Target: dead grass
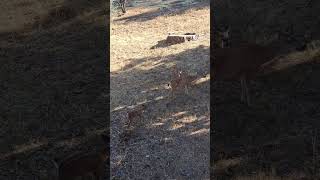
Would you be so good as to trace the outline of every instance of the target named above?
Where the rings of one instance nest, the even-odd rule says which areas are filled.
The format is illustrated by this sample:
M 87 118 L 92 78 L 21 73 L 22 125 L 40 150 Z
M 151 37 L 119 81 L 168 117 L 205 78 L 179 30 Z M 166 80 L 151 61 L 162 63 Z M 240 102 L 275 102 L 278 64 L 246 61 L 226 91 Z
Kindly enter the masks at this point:
M 1 38 L 0 45 L 0 54 L 3 55 L 0 76 L 3 83 L 0 87 L 1 96 L 0 100 L 3 105 L 0 109 L 1 135 L 1 152 L 0 179 L 33 179 L 43 174 L 40 170 L 44 170 L 52 164 L 48 159 L 65 157 L 77 151 L 89 151 L 100 148 L 101 144 L 95 136 L 109 129 L 106 123 L 106 89 L 105 68 L 106 62 L 104 61 L 106 33 L 104 16 L 101 12 L 102 7 L 97 0 L 92 1 L 99 7 L 95 9 L 90 6 L 81 7 L 84 1 L 78 1 L 74 4 L 70 1 L 41 1 L 31 0 L 17 1 L 2 1 L 1 8 L 1 21 L 0 34 Z M 44 23 L 49 26 L 42 27 L 36 26 L 39 19 L 53 18 L 66 17 L 61 19 L 57 18 L 54 23 Z M 58 12 L 67 12 L 72 9 L 76 11 L 70 16 Z M 46 178 L 55 176 L 45 171 Z
M 199 19 L 208 19 L 208 15 L 203 10 L 195 11 L 193 10 L 181 16 L 180 15 L 164 17 L 161 16 L 151 21 L 144 22 L 143 25 L 141 22 L 119 23 L 111 23 L 111 55 L 112 59 L 111 64 L 111 72 L 119 71 L 123 67 L 125 66 L 128 60 L 133 59 L 160 57 L 164 57 L 172 54 L 176 54 L 188 49 L 195 48 L 200 45 L 209 46 L 210 38 L 208 33 L 209 21 L 199 21 Z M 150 50 L 150 47 L 154 46 L 159 41 L 165 39 L 169 32 L 185 33 L 187 29 L 188 32 L 195 32 L 200 35 L 201 40 L 194 43 L 189 43 L 174 46 L 173 48 L 167 48 L 154 50 Z M 129 16 L 134 14 L 141 13 L 148 11 L 152 11 L 152 9 L 136 8 L 128 12 L 125 16 Z M 145 68 L 150 68 L 154 62 L 149 62 Z M 174 18 L 174 22 L 169 20 Z M 130 29 L 126 27 L 130 25 Z
M 299 1 L 287 1 L 283 4 L 279 1 L 270 0 L 261 2 L 249 0 L 243 1 L 221 1 L 217 0 L 214 5 L 216 28 L 222 28 L 227 25 L 232 26 L 231 38 L 236 42 L 246 41 L 267 44 L 265 40 L 279 37 L 279 42 L 284 42 L 280 50 L 288 50 L 292 51 L 266 66 L 269 73 L 251 80 L 248 84 L 252 100 L 256 102 L 250 108 L 239 102 L 239 82 L 215 82 L 212 89 L 214 95 L 215 118 L 213 119 L 215 132 L 211 137 L 214 141 L 214 147 L 211 152 L 215 160 L 215 168 L 219 170 L 214 173 L 215 178 L 220 180 L 231 179 L 319 179 L 319 158 L 317 154 L 319 147 L 314 145 L 313 140 L 314 134 L 319 137 L 319 125 L 318 121 L 319 113 L 318 103 L 314 100 L 319 98 L 319 88 L 318 79 L 320 73 L 319 54 L 319 39 L 318 26 L 312 19 L 319 16 L 318 9 L 319 3 L 306 4 L 302 9 Z M 225 164 L 230 160 L 239 158 L 244 159 L 240 164 Z
M 113 177 L 150 179 L 156 177 L 209 179 L 209 130 L 210 124 L 208 112 L 209 102 L 209 79 L 202 76 L 209 74 L 209 56 L 210 36 L 209 21 L 210 11 L 208 7 L 196 10 L 192 9 L 180 14 L 174 14 L 156 17 L 150 20 L 139 22 L 132 21 L 128 22 L 119 20 L 111 22 L 111 60 L 110 64 L 111 78 L 111 127 L 112 135 L 111 146 L 112 150 L 111 159 Z M 191 95 L 180 94 L 174 99 L 170 99 L 167 84 L 170 80 L 171 72 L 170 67 L 174 64 L 192 74 L 197 74 L 199 80 L 192 89 Z M 126 111 L 137 104 L 145 104 L 147 109 L 140 121 L 135 123 L 134 135 L 127 142 L 123 142 L 120 137 L 125 130 L 123 125 L 126 121 Z M 166 38 L 169 32 L 181 33 L 194 32 L 200 36 L 198 40 L 170 46 L 150 49 Z M 126 18 L 155 10 L 151 8 L 132 8 L 127 11 Z M 125 150 L 119 147 L 126 144 Z M 116 17 L 112 20 L 120 19 Z
M 317 48 L 313 49 L 308 49 L 304 51 L 292 52 L 284 56 L 269 62 L 263 65 L 264 67 L 262 68 L 264 73 L 265 74 L 273 72 L 285 70 L 289 68 L 291 68 L 298 65 L 307 63 L 318 62 L 320 58 L 320 48 Z

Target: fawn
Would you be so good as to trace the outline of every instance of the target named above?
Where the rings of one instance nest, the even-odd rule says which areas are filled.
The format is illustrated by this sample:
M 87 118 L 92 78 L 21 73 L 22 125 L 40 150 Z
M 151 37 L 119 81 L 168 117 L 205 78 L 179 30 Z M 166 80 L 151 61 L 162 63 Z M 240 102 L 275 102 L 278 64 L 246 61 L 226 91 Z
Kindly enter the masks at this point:
M 107 149 L 105 148 L 104 147 L 102 151 L 86 154 L 84 154 L 76 155 L 65 160 L 62 163 L 58 164 L 56 159 L 53 162 L 58 172 L 57 175 L 59 180 L 73 180 L 79 177 L 83 178 L 84 177 L 88 175 L 92 175 L 94 176 L 96 180 L 101 180 L 103 176 L 105 169 L 105 163 L 109 158 L 109 153 Z M 103 140 L 108 142 L 105 143 L 108 144 L 109 140 L 109 139 L 106 135 L 102 135 Z
M 168 85 L 171 89 L 171 97 L 173 97 L 174 93 L 175 92 L 176 92 L 181 88 L 183 88 L 186 93 L 188 94 L 188 88 L 191 86 L 192 82 L 193 81 L 197 79 L 197 77 L 195 76 L 189 75 L 188 73 L 181 71 L 179 71 L 174 65 L 172 72 L 173 70 L 172 77 L 172 78 L 169 84 Z
M 136 118 L 138 117 L 141 118 L 142 116 L 143 111 L 147 108 L 146 107 L 143 103 L 142 105 L 138 106 L 132 110 L 127 112 L 128 118 L 128 126 L 131 126 L 132 125 L 132 121 Z

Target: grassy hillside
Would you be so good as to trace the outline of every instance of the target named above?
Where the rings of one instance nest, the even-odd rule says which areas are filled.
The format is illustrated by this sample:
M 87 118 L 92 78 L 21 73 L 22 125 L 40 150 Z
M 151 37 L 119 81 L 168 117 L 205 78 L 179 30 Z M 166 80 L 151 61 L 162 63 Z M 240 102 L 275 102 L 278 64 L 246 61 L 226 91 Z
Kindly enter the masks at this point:
M 160 3 L 156 5 L 149 5 L 160 1 L 151 1 L 146 5 L 128 8 L 128 12 L 120 17 L 112 17 L 111 28 L 111 67 L 111 90 L 110 94 L 111 98 L 111 170 L 113 179 L 209 179 L 209 129 L 210 125 L 209 106 L 209 80 L 210 30 L 209 26 L 210 14 L 208 2 L 192 5 L 170 1 L 163 2 L 176 7 L 168 8 L 162 8 Z M 174 64 L 183 71 L 197 76 L 196 81 L 187 94 L 182 91 L 171 98 L 168 85 L 172 76 L 171 69 Z M 199 35 L 199 40 L 172 45 L 164 43 L 169 32 L 180 33 L 194 32 Z M 140 104 L 144 104 L 147 108 L 140 119 L 134 119 L 132 129 L 125 126 L 129 121 L 126 113 Z
M 108 129 L 107 116 L 107 91 L 108 85 L 107 76 L 106 41 L 108 34 L 106 24 L 106 2 L 98 0 L 90 1 L 46 1 L 26 0 L 20 1 L 14 0 L 1 2 L 0 48 L 1 62 L 0 80 L 1 84 L 0 91 L 1 95 L 0 120 L 1 126 L 0 155 L 1 160 L 0 169 L 0 179 L 32 179 L 36 176 L 46 179 L 54 174 L 53 164 L 48 160 L 55 157 L 60 159 L 78 151 L 90 151 L 101 148 L 103 143 L 98 140 L 96 135 Z
M 210 136 L 215 140 L 211 151 L 215 160 L 214 170 L 216 178 L 220 180 L 227 179 L 319 179 L 319 142 L 320 125 L 318 121 L 320 116 L 319 111 L 319 83 L 317 83 L 320 73 L 319 36 L 319 10 L 320 5 L 318 1 L 275 1 L 271 0 L 263 1 L 248 0 L 244 1 L 224 1 L 216 0 L 213 9 L 216 21 L 216 28 L 230 25 L 232 29 L 231 36 L 233 46 L 239 46 L 238 42 L 245 41 L 267 44 L 275 40 L 284 44 L 283 48 L 291 49 L 279 63 L 273 67 L 275 71 L 262 77 L 256 78 L 249 83 L 249 89 L 254 106 L 248 107 L 240 103 L 240 82 L 220 82 L 214 83 L 212 91 L 214 95 L 214 114 L 212 126 L 214 133 Z

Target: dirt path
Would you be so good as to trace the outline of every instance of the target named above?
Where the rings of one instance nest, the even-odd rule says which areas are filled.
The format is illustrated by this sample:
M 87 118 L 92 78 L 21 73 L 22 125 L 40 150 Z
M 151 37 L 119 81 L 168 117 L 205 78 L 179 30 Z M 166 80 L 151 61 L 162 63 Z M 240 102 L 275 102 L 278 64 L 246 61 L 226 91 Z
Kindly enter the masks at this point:
M 141 14 L 150 15 L 158 9 L 131 8 L 125 16 L 114 20 L 111 25 L 111 176 L 116 179 L 209 179 L 209 161 L 210 157 L 209 130 L 210 124 L 209 109 L 209 48 L 210 36 L 209 21 L 210 11 L 208 6 L 200 9 L 191 9 L 179 14 L 174 14 L 163 16 L 159 16 L 143 22 L 137 20 L 127 21 L 121 19 Z M 183 93 L 179 94 L 173 99 L 169 98 L 169 90 L 166 85 L 170 80 L 170 67 L 175 64 L 191 74 L 196 74 L 199 78 L 188 95 Z M 199 40 L 161 48 L 149 49 L 160 41 L 165 39 L 168 32 L 194 32 L 200 35 Z M 127 121 L 127 111 L 138 104 L 145 104 L 147 108 L 141 119 L 135 120 L 133 130 L 129 131 L 124 127 Z

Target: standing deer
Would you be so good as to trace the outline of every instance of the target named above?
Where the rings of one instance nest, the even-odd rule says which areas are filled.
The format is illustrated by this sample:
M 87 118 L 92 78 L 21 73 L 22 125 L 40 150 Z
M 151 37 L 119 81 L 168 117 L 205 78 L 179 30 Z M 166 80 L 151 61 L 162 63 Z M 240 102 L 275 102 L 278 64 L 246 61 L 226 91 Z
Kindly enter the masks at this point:
M 126 13 L 126 6 L 127 0 L 119 0 L 119 4 L 123 13 Z
M 134 122 L 133 123 L 134 119 L 138 118 L 142 118 L 142 114 L 145 110 L 146 109 L 146 105 L 142 104 L 136 107 L 132 110 L 127 112 L 128 122 L 128 126 L 131 127 L 133 126 Z
M 175 64 L 172 68 L 172 77 L 170 82 L 168 85 L 171 89 L 171 97 L 173 97 L 174 93 L 175 92 L 176 92 L 180 89 L 184 89 L 184 90 L 188 95 L 188 89 L 192 84 L 193 81 L 197 79 L 197 76 L 193 76 L 183 71 L 177 69 L 176 65 Z
M 272 59 L 276 57 L 279 51 L 279 47 L 273 46 L 264 46 L 256 44 L 244 44 L 239 47 L 230 47 L 226 48 L 216 49 L 213 52 L 212 60 L 213 60 L 212 66 L 213 72 L 213 80 L 231 80 L 240 79 L 242 92 L 241 95 L 241 101 L 245 101 L 247 105 L 250 105 L 250 98 L 247 85 L 247 79 L 256 76 L 263 64 L 271 61 Z

